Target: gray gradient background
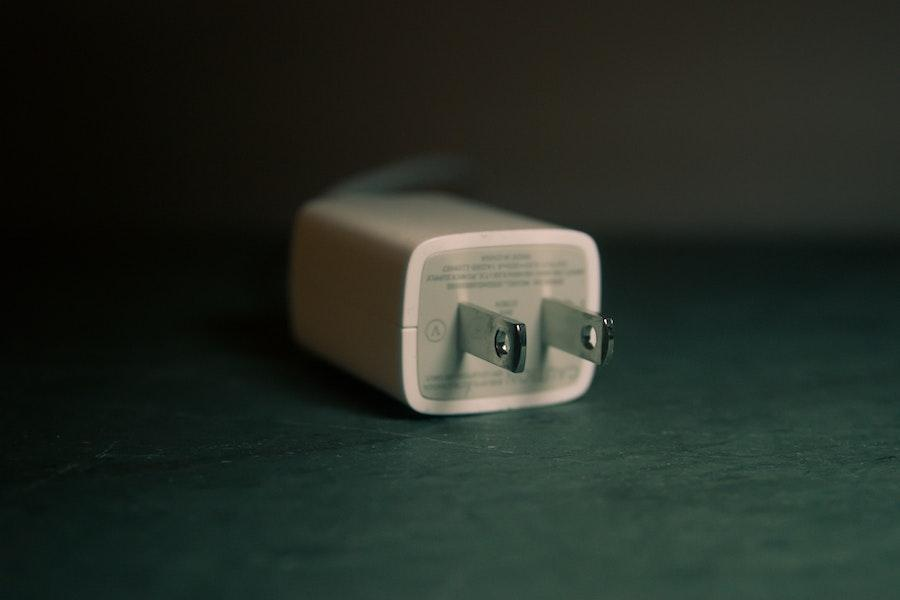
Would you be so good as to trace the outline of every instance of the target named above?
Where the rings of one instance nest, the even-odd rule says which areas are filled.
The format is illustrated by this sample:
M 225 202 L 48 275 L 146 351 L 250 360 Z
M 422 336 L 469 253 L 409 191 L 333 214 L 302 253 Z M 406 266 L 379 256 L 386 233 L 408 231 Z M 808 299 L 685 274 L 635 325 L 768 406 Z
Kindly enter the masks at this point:
M 12 175 L 27 190 L 14 205 L 6 226 L 93 232 L 126 227 L 286 230 L 293 208 L 337 178 L 395 158 L 435 151 L 468 155 L 482 165 L 483 199 L 600 234 L 896 236 L 900 229 L 900 31 L 897 3 L 708 3 L 419 3 L 405 0 L 397 3 L 93 3 L 33 9 L 11 18 L 6 71 L 13 103 L 5 118 L 18 161 Z

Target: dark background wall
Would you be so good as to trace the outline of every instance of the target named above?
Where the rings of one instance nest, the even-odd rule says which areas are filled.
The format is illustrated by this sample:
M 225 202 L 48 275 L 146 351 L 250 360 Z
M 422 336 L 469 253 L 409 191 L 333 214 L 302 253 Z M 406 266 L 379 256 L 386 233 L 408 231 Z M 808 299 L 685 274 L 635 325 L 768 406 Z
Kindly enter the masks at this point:
M 459 2 L 435 4 L 404 2 L 195 3 L 99 2 L 40 7 L 9 17 L 5 72 L 12 103 L 6 114 L 8 142 L 17 156 L 10 180 L 27 190 L 9 201 L 7 226 L 92 232 L 132 228 L 286 229 L 293 207 L 339 177 L 398 157 L 437 151 L 466 154 L 482 165 L 483 197 L 497 203 L 600 233 L 748 234 L 892 236 L 900 232 L 900 14 L 897 3 L 639 3 Z

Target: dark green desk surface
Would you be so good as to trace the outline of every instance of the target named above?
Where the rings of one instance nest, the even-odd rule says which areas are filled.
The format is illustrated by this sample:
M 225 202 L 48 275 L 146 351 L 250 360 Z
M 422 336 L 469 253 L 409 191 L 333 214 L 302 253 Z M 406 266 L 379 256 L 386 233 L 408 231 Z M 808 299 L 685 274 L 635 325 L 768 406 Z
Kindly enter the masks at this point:
M 465 418 L 422 418 L 291 346 L 283 320 L 282 244 L 182 238 L 113 243 L 110 247 L 33 249 L 42 259 L 5 292 L 12 298 L 2 365 L 2 597 L 229 597 L 540 598 L 567 597 L 896 597 L 900 586 L 900 250 L 890 246 L 605 244 L 605 304 L 618 323 L 617 355 L 584 399 L 560 407 Z

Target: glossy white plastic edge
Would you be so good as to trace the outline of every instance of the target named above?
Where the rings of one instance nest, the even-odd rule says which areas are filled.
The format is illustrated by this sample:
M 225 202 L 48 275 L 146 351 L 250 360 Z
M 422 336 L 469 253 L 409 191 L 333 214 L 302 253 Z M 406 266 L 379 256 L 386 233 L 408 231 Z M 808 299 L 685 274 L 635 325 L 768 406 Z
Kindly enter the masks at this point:
M 586 309 L 599 313 L 601 294 L 600 259 L 596 244 L 589 235 L 575 230 L 555 228 L 540 228 L 455 234 L 429 239 L 417 246 L 411 256 L 407 267 L 401 336 L 401 372 L 403 400 L 417 412 L 432 415 L 452 415 L 491 412 L 561 403 L 573 400 L 584 394 L 591 385 L 596 365 L 585 360 L 579 376 L 571 385 L 553 390 L 470 399 L 434 400 L 423 397 L 420 391 L 417 374 L 417 329 L 421 276 L 426 260 L 433 254 L 455 250 L 498 246 L 558 244 L 574 246 L 583 250 L 585 257 L 585 275 L 587 279 Z

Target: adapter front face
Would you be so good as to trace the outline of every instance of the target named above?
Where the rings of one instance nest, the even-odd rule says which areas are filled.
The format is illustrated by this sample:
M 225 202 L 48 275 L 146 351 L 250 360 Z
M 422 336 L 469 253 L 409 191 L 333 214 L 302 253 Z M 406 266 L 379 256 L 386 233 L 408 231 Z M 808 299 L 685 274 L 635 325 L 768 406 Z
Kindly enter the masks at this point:
M 594 312 L 599 311 L 600 287 L 599 257 L 593 239 L 577 231 L 550 228 L 452 235 L 427 241 L 414 251 L 407 274 L 407 302 L 403 332 L 403 376 L 406 401 L 418 411 L 433 414 L 452 414 L 491 411 L 564 402 L 582 395 L 591 382 L 595 364 L 546 343 L 544 332 L 545 299 L 556 300 Z M 488 330 L 482 339 L 471 341 L 472 331 L 465 328 L 466 306 L 508 322 L 522 324 L 522 340 L 509 340 L 503 327 Z M 524 369 L 501 368 L 490 355 L 495 352 L 503 359 L 504 343 L 522 342 Z M 483 353 L 466 345 L 481 344 Z

